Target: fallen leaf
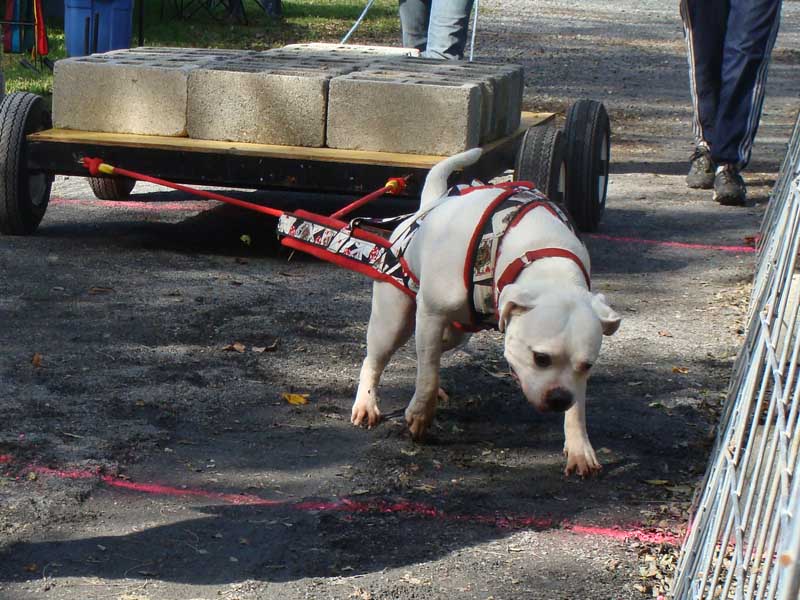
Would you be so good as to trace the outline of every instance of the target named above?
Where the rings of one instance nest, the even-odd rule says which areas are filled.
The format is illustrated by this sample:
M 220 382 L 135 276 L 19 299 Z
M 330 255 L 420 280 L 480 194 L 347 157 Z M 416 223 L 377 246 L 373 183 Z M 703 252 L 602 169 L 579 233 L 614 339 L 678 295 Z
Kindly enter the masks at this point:
M 681 374 L 685 374 L 689 373 L 689 369 L 685 367 L 679 367 L 675 366 L 672 368 L 672 372 L 675 373 Z
M 38 571 L 38 565 L 35 563 L 29 563 L 23 567 L 25 571 L 33 573 L 34 572 Z
M 234 351 L 240 353 L 244 353 L 246 348 L 245 345 L 239 342 L 235 342 L 222 348 L 223 351 Z
M 273 352 L 277 350 L 279 341 L 277 338 L 269 344 L 265 346 L 254 346 L 251 348 L 252 352 L 258 353 Z
M 100 286 L 94 286 L 88 289 L 88 293 L 91 295 L 96 295 L 100 294 L 113 293 L 114 289 L 110 287 Z
M 673 335 L 668 331 L 666 330 L 662 330 L 658 332 L 658 335 L 662 337 L 673 337 Z
M 240 239 L 245 245 L 250 246 L 252 242 L 251 238 L 248 234 L 244 234 L 240 236 Z
M 42 360 L 42 356 L 40 353 L 36 352 L 33 356 L 31 362 L 34 368 L 40 368 L 41 366 Z
M 649 480 L 645 480 L 644 482 L 650 485 L 657 486 L 664 486 L 670 483 L 669 482 L 668 480 L 658 479 L 651 479 Z
M 304 405 L 308 403 L 309 394 L 283 393 L 282 398 L 287 402 L 292 405 Z

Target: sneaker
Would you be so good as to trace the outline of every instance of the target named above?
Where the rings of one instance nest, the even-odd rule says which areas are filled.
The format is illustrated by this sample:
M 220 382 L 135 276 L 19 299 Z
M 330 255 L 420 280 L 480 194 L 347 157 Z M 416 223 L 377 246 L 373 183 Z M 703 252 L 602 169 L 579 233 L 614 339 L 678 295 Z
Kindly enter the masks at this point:
M 709 150 L 703 147 L 697 147 L 693 153 L 690 159 L 691 164 L 689 172 L 686 178 L 687 187 L 698 189 L 710 189 L 714 186 L 715 176 L 715 166 Z
M 746 196 L 746 187 L 742 177 L 734 165 L 730 164 L 726 164 L 718 166 L 714 179 L 714 190 L 713 199 L 723 205 L 735 205 L 740 206 L 745 204 Z

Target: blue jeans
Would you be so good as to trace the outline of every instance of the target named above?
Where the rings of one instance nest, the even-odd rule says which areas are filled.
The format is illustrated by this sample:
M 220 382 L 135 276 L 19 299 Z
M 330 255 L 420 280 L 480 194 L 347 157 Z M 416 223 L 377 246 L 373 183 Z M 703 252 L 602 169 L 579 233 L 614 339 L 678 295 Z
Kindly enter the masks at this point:
M 399 9 L 404 47 L 420 49 L 423 57 L 445 59 L 462 59 L 466 44 L 469 18 L 474 0 L 399 0 Z

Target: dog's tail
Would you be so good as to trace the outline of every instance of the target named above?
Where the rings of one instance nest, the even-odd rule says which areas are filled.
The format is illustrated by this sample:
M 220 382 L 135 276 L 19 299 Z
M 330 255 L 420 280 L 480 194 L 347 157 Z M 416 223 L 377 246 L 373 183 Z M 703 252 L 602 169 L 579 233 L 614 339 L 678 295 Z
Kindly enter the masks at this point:
M 420 210 L 425 210 L 436 200 L 446 194 L 448 178 L 453 171 L 460 169 L 475 163 L 480 157 L 482 153 L 482 149 L 478 148 L 474 148 L 445 159 L 434 166 L 427 175 L 421 196 L 421 201 Z

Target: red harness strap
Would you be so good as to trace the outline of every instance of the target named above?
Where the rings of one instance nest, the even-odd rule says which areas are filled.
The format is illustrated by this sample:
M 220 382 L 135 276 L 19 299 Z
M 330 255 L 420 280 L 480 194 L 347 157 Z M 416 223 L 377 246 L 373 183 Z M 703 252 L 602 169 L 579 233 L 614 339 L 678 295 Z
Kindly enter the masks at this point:
M 591 289 L 591 283 L 589 274 L 580 258 L 572 252 L 561 248 L 550 247 L 529 251 L 509 264 L 498 279 L 496 283 L 496 297 L 498 298 L 503 288 L 507 285 L 514 282 L 524 268 L 535 261 L 544 258 L 557 257 L 572 260 L 580 269 L 584 277 L 588 288 Z

